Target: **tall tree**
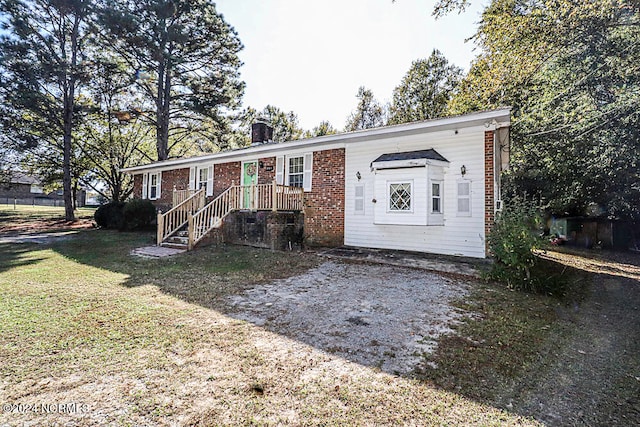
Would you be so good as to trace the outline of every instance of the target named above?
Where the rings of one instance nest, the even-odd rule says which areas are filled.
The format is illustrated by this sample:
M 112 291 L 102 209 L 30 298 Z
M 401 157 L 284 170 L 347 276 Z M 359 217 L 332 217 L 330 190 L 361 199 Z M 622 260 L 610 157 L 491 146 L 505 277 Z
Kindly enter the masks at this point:
M 389 112 L 389 124 L 397 124 L 440 117 L 446 114 L 448 104 L 462 77 L 463 71 L 460 67 L 450 64 L 444 55 L 439 50 L 434 49 L 429 58 L 414 61 L 400 84 L 394 89 L 392 102 Z
M 569 0 L 494 0 L 484 12 L 476 39 L 482 50 L 461 87 L 460 93 L 450 104 L 455 113 L 507 104 L 514 105 L 512 133 L 512 168 L 508 177 L 515 191 L 533 194 L 546 201 L 551 213 L 581 215 L 593 210 L 613 218 L 640 219 L 640 176 L 638 160 L 640 156 L 640 44 L 640 2 L 636 0 L 596 0 L 586 3 Z
M 141 117 L 144 113 L 130 106 L 139 104 L 129 82 L 131 71 L 123 62 L 103 52 L 93 64 L 93 83 L 87 94 L 91 97 L 92 107 L 87 119 L 78 129 L 79 149 L 87 164 L 87 172 L 80 177 L 84 185 L 91 188 L 104 198 L 116 202 L 124 201 L 133 192 L 133 183 L 130 175 L 122 172 L 123 168 L 138 165 L 153 158 L 153 148 L 152 127 Z
M 237 54 L 243 47 L 235 31 L 217 11 L 213 2 L 209 0 L 104 0 L 100 20 L 107 30 L 103 37 L 133 69 L 137 70 L 135 83 L 151 102 L 155 113 L 153 121 L 156 131 L 157 160 L 164 160 L 172 156 L 172 149 L 188 135 L 196 131 L 215 140 L 227 126 L 226 114 L 238 106 L 245 86 L 239 79 L 239 68 L 241 64 Z
M 345 128 L 346 131 L 353 131 L 378 127 L 385 125 L 385 111 L 383 106 L 375 99 L 372 91 L 362 86 L 358 90 L 357 96 L 358 102 L 357 107 L 350 115 L 347 121 Z
M 323 136 L 336 134 L 339 131 L 333 127 L 329 121 L 322 121 L 311 130 L 305 132 L 304 137 L 309 138 Z
M 88 78 L 84 73 L 84 46 L 88 36 L 87 27 L 91 2 L 84 0 L 0 0 L 0 9 L 3 13 L 2 26 L 4 33 L 0 37 L 0 110 L 3 132 L 14 143 L 24 149 L 46 144 L 54 148 L 48 151 L 60 156 L 65 206 L 65 218 L 70 221 L 75 219 L 72 192 L 72 179 L 73 133 L 76 127 L 76 119 L 79 106 L 77 98 L 79 87 Z

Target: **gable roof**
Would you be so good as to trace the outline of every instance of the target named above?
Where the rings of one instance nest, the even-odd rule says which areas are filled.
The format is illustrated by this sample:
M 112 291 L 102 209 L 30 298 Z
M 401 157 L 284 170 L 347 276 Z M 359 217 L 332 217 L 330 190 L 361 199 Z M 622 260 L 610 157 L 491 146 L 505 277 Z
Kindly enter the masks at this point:
M 319 149 L 342 148 L 351 143 L 393 137 L 405 136 L 445 130 L 454 130 L 462 127 L 483 126 L 488 130 L 492 130 L 510 125 L 510 107 L 505 107 L 494 110 L 484 111 L 461 115 L 395 125 L 298 140 L 276 143 L 268 143 L 193 157 L 166 160 L 155 162 L 149 164 L 121 169 L 121 171 L 134 174 L 152 170 L 164 170 L 184 168 L 204 162 L 225 160 L 233 161 L 248 155 L 259 156 L 272 156 L 276 153 L 299 148 Z

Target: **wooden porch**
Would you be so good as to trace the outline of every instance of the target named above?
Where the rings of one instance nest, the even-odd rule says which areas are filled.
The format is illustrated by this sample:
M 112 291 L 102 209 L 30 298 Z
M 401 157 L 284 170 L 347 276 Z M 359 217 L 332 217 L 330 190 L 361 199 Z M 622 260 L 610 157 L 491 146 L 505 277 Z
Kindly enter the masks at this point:
M 205 190 L 173 190 L 173 207 L 165 213 L 159 212 L 157 219 L 157 244 L 170 246 L 181 247 L 191 250 L 211 231 L 222 226 L 225 217 L 232 212 L 241 210 L 258 211 L 302 211 L 304 206 L 304 192 L 302 188 L 280 185 L 274 181 L 270 184 L 262 184 L 246 186 L 234 184 L 210 202 L 206 204 Z

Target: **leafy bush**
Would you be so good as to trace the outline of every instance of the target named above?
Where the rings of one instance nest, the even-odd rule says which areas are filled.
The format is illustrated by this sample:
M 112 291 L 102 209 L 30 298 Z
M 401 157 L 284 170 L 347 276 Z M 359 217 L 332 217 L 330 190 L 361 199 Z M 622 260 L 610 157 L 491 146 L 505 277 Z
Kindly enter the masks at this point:
M 118 229 L 122 228 L 124 221 L 123 211 L 125 204 L 124 202 L 111 202 L 99 207 L 94 214 L 94 219 L 99 227 L 109 229 Z
M 149 228 L 153 222 L 156 216 L 156 207 L 148 200 L 134 199 L 126 203 L 122 202 L 111 202 L 99 207 L 94 214 L 94 218 L 98 226 L 105 229 L 132 230 L 141 230 Z
M 532 274 L 532 270 L 536 264 L 536 257 L 533 250 L 542 246 L 543 241 L 540 236 L 542 229 L 542 218 L 536 205 L 532 202 L 520 197 L 514 197 L 498 215 L 492 231 L 488 237 L 489 248 L 495 259 L 492 269 L 489 274 L 490 278 L 506 283 L 510 288 L 527 291 L 540 291 L 540 280 Z
M 150 228 L 156 216 L 156 208 L 149 200 L 137 199 L 133 199 L 125 204 L 123 211 L 123 223 L 121 229 L 126 230 L 141 230 Z

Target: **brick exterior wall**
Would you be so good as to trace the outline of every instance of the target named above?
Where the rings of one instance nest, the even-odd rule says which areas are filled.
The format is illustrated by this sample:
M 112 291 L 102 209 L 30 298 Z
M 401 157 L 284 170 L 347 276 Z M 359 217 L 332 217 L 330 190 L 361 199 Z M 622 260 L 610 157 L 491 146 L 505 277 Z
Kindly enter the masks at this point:
M 262 158 L 258 161 L 263 163 L 263 167 L 258 169 L 258 184 L 271 184 L 275 178 L 276 170 L 276 157 L 270 157 L 268 158 Z M 266 171 L 270 167 L 272 171 Z
M 142 198 L 142 189 L 143 175 L 141 174 L 137 174 L 133 176 L 133 197 L 136 198 Z
M 213 196 L 216 197 L 227 189 L 233 184 L 238 185 L 240 184 L 241 170 L 241 162 L 237 161 L 238 162 L 233 162 L 214 165 L 214 181 Z
M 344 244 L 344 216 L 345 194 L 345 149 L 334 149 L 315 152 L 313 154 L 312 191 L 305 193 L 305 214 L 304 231 L 306 244 L 313 246 L 339 246 Z
M 484 136 L 484 143 L 485 189 L 485 236 L 488 236 L 492 229 L 494 224 L 495 218 L 494 181 L 495 183 L 494 170 L 494 131 L 485 131 Z M 489 254 L 489 249 L 487 245 L 487 254 Z
M 189 188 L 189 168 L 171 170 L 162 172 L 162 178 L 160 198 L 154 201 L 154 204 L 164 212 L 172 207 L 174 185 L 177 190 L 184 190 Z

